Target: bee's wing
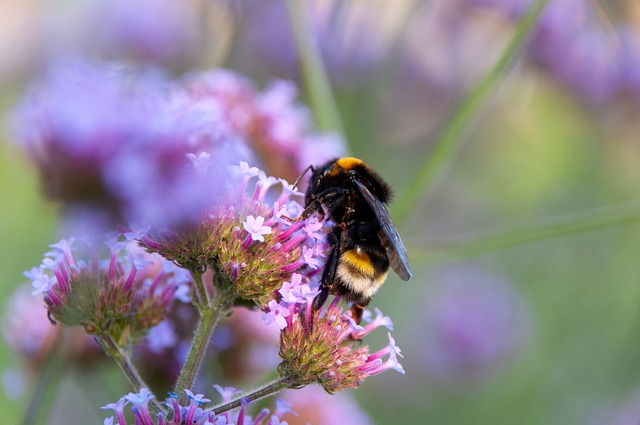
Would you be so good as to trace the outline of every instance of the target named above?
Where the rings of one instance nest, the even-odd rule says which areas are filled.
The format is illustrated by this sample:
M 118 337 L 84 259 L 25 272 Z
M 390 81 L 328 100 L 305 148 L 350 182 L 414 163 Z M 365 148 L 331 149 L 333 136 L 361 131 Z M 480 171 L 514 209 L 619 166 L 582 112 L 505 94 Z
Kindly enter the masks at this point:
M 373 196 L 366 186 L 356 179 L 354 179 L 360 191 L 373 210 L 376 216 L 381 228 L 379 235 L 382 244 L 386 250 L 391 266 L 401 279 L 407 281 L 412 275 L 409 264 L 409 260 L 407 251 L 395 226 L 391 219 L 387 210 L 383 203 L 377 198 Z

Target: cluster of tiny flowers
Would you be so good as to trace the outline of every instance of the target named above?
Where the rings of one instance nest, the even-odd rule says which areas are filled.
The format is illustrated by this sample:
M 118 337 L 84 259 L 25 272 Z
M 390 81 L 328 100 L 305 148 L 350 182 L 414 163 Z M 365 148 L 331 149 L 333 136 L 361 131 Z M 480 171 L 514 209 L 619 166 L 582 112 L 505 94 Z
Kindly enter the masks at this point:
M 69 326 L 82 326 L 87 333 L 111 340 L 121 347 L 127 346 L 146 334 L 148 330 L 163 321 L 168 314 L 175 298 L 187 299 L 187 276 L 174 265 L 155 256 L 150 256 L 131 243 L 126 243 L 120 235 L 112 232 L 105 241 L 110 253 L 108 258 L 100 261 L 98 252 L 88 241 L 84 241 L 88 258 L 78 258 L 74 253 L 75 238 L 65 239 L 51 245 L 52 250 L 46 253 L 42 264 L 25 273 L 32 281 L 34 295 L 42 293 L 51 320 Z
M 137 425 L 286 425 L 287 421 L 281 421 L 282 416 L 287 413 L 296 414 L 289 409 L 290 405 L 282 400 L 277 400 L 277 406 L 272 416 L 270 410 L 265 408 L 254 418 L 248 415 L 246 411 L 248 404 L 243 402 L 238 412 L 226 412 L 216 416 L 210 408 L 201 407 L 211 401 L 202 394 L 194 394 L 188 390 L 184 390 L 189 399 L 189 406 L 183 406 L 178 403 L 178 398 L 174 393 L 164 402 L 169 413 L 161 412 L 154 415 L 150 412 L 148 404 L 155 397 L 148 389 L 144 388 L 138 393 L 130 393 L 114 403 L 103 406 L 103 409 L 113 410 L 116 414 L 104 420 L 104 425 L 126 425 L 125 408 L 129 403 Z M 231 387 L 223 388 L 214 384 L 214 388 L 221 394 L 223 404 L 228 402 L 240 392 Z
M 284 359 L 277 369 L 282 376 L 289 376 L 298 385 L 302 386 L 317 383 L 330 393 L 360 386 L 367 377 L 392 369 L 404 374 L 404 370 L 398 360 L 400 350 L 389 332 L 389 345 L 373 353 L 369 352 L 369 346 L 361 346 L 361 339 L 378 327 L 383 326 L 392 331 L 392 320 L 376 309 L 376 318 L 369 320 L 371 313 L 367 312 L 365 318 L 369 323 L 364 326 L 358 325 L 339 305 L 339 297 L 335 297 L 329 305 L 320 311 L 315 311 L 311 308 L 313 297 L 298 285 L 291 285 L 283 288 L 283 301 L 273 308 L 279 310 L 278 316 L 283 317 L 286 324 L 281 332 L 280 356 Z M 386 362 L 381 360 L 388 355 Z
M 299 215 L 304 208 L 295 200 L 303 195 L 284 180 L 266 176 L 264 172 L 243 162 L 238 166 L 232 168 L 234 177 L 227 198 L 200 219 L 197 227 L 158 234 L 140 232 L 138 239 L 150 249 L 189 270 L 213 269 L 225 278 L 228 287 L 236 297 L 250 301 L 263 309 L 278 296 L 277 292 L 283 281 L 290 279 L 294 272 L 299 271 L 309 280 L 319 277 L 319 268 L 324 262 L 326 248 L 324 224 L 315 218 L 296 221 L 291 218 Z M 274 193 L 278 191 L 274 186 L 281 186 L 280 194 Z
M 294 176 L 311 163 L 322 162 L 326 157 L 343 154 L 344 146 L 339 138 L 314 134 L 310 130 L 305 110 L 294 103 L 296 92 L 292 83 L 277 82 L 260 94 L 242 77 L 229 71 L 213 71 L 192 75 L 186 80 L 168 80 L 151 71 L 134 73 L 112 66 L 76 61 L 52 66 L 43 81 L 34 86 L 14 112 L 13 123 L 16 140 L 25 148 L 39 169 L 46 192 L 53 199 L 62 201 L 68 214 L 80 211 L 106 222 L 104 228 L 117 223 L 141 222 L 159 226 L 176 226 L 189 222 L 217 202 L 217 187 L 224 187 L 227 166 L 243 160 L 261 162 L 275 174 L 286 177 Z

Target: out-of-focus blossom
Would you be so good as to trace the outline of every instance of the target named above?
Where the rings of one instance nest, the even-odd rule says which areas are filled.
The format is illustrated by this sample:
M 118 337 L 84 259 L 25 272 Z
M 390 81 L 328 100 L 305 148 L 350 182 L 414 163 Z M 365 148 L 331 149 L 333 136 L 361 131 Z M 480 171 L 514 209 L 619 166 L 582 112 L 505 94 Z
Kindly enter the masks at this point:
M 145 381 L 152 390 L 162 393 L 174 385 L 186 358 L 190 343 L 193 337 L 193 330 L 196 324 L 198 315 L 196 310 L 191 303 L 180 300 L 182 302 L 174 302 L 168 315 L 160 324 L 151 328 L 141 343 L 133 347 L 132 353 L 134 362 L 138 367 L 140 374 L 145 377 Z M 210 345 L 208 352 L 212 355 L 216 354 L 213 349 L 218 347 Z M 176 301 L 180 299 L 176 296 Z
M 530 328 L 528 312 L 524 303 L 505 282 L 481 269 L 471 267 L 444 272 L 437 280 L 426 301 L 425 316 L 419 321 L 425 325 L 415 329 L 419 332 L 414 339 L 423 355 L 423 371 L 442 383 L 467 385 L 481 382 L 490 377 L 523 349 L 530 333 Z
M 335 134 L 318 134 L 311 131 L 310 115 L 307 109 L 296 103 L 297 89 L 293 83 L 282 80 L 273 81 L 261 92 L 257 92 L 254 86 L 249 80 L 228 71 L 220 70 L 188 76 L 177 97 L 188 108 L 196 108 L 214 116 L 225 122 L 232 134 L 224 136 L 229 144 L 243 141 L 247 156 L 260 163 L 266 172 L 292 181 L 308 166 L 324 163 L 328 159 L 344 155 L 346 151 L 343 140 Z M 220 138 L 216 131 L 211 136 Z
M 586 422 L 589 425 L 634 425 L 640 422 L 640 393 L 636 392 L 620 403 L 616 406 L 612 406 L 604 410 L 605 411 L 595 415 L 591 415 L 592 419 Z
M 198 18 L 197 2 L 184 3 L 178 0 L 100 0 L 94 1 L 85 21 L 91 24 L 94 38 L 91 42 L 96 44 L 92 47 L 104 51 L 106 55 L 120 59 L 141 59 L 153 62 L 169 64 L 191 56 L 194 45 L 197 40 Z
M 229 21 L 229 8 L 220 2 L 211 2 L 200 0 L 181 2 L 177 0 L 137 0 L 129 2 L 122 0 L 91 0 L 82 2 L 61 0 L 42 2 L 35 0 L 17 0 L 3 3 L 0 21 L 4 37 L 0 44 L 0 81 L 18 78 L 41 69 L 49 63 L 65 57 L 80 56 L 113 60 L 135 65 L 153 64 L 177 70 L 183 70 L 188 67 L 201 67 L 226 50 L 227 41 L 231 35 L 229 27 L 224 25 L 211 26 L 224 18 Z
M 288 418 L 289 425 L 303 425 L 307 424 L 320 425 L 333 425 L 347 422 L 351 425 L 370 425 L 373 423 L 371 419 L 358 405 L 356 401 L 346 392 L 335 394 L 328 394 L 317 385 L 313 385 L 297 390 L 287 390 L 282 393 L 281 397 L 292 405 L 298 416 Z
M 227 165 L 255 156 L 282 175 L 295 178 L 308 165 L 310 151 L 323 150 L 324 155 L 339 156 L 345 148 L 334 139 L 319 137 L 310 132 L 306 110 L 294 104 L 295 89 L 290 83 L 280 82 L 259 94 L 246 79 L 227 71 L 217 71 L 190 76 L 185 83 L 167 81 L 154 73 L 132 73 L 110 67 L 76 61 L 61 63 L 51 69 L 46 79 L 34 87 L 16 110 L 13 121 L 17 138 L 40 170 L 46 193 L 52 198 L 63 202 L 74 218 L 83 228 L 91 228 L 92 220 L 77 220 L 83 212 L 107 226 L 110 217 L 122 223 L 134 222 L 149 223 L 155 226 L 177 226 L 189 222 L 214 204 L 225 184 Z M 315 161 L 326 159 L 320 155 Z
M 179 223 L 189 219 L 206 205 L 210 205 L 215 192 L 215 183 L 223 178 L 219 168 L 210 168 L 207 173 L 196 173 L 187 158 L 191 148 L 187 143 L 194 130 L 188 124 L 197 118 L 198 112 L 182 113 L 166 94 L 172 84 L 154 74 L 132 74 L 109 67 L 81 62 L 60 63 L 50 71 L 46 79 L 32 89 L 16 111 L 14 121 L 17 138 L 37 165 L 47 194 L 54 199 L 62 201 L 71 208 L 104 211 L 125 222 L 136 221 L 158 225 Z M 233 153 L 212 142 L 206 151 L 220 155 L 220 162 L 233 157 Z
M 33 287 L 20 286 L 8 301 L 7 306 L 3 315 L 2 331 L 4 339 L 9 345 L 21 358 L 27 362 L 29 367 L 38 367 L 48 356 L 55 340 L 60 335 L 60 327 L 54 326 L 48 316 L 41 293 L 32 296 Z M 61 348 L 61 352 L 64 358 L 87 363 L 103 358 L 102 351 L 93 339 L 81 331 L 70 330 L 64 339 L 64 344 Z
M 582 0 L 560 0 L 549 3 L 543 12 L 535 30 L 530 48 L 530 53 L 544 69 L 550 72 L 552 76 L 586 100 L 596 104 L 610 99 L 615 92 L 620 70 L 620 52 L 615 33 L 607 33 L 594 17 L 595 12 L 589 2 Z
M 173 265 L 151 277 L 144 276 L 144 270 L 154 262 L 142 253 L 127 249 L 129 244 L 119 239 L 117 235 L 108 235 L 105 242 L 111 254 L 106 260 L 99 260 L 97 249 L 85 241 L 87 255 L 75 255 L 74 237 L 51 245 L 53 249 L 46 254 L 42 264 L 27 274 L 32 278 L 37 293 L 43 293 L 50 319 L 68 326 L 81 326 L 89 334 L 98 336 L 102 340 L 107 340 L 119 347 L 126 347 L 162 321 L 167 316 L 180 283 L 174 280 Z M 53 276 L 53 280 L 44 284 L 40 283 L 47 276 Z M 105 346 L 107 350 L 114 346 Z
M 634 98 L 640 96 L 640 30 L 630 27 L 620 29 L 619 34 L 620 38 L 621 60 L 620 66 L 621 70 L 618 89 L 619 93 L 624 97 L 629 97 Z
M 43 306 L 42 295 L 34 296 L 29 294 L 33 291 L 21 286 L 18 291 L 11 297 L 4 314 L 3 335 L 10 347 L 24 358 L 31 360 L 37 360 L 48 352 L 58 332 L 59 328 L 53 326 L 47 317 L 47 313 Z
M 637 52 L 640 48 L 640 39 L 634 29 L 613 30 L 607 25 L 594 7 L 594 3 L 583 0 L 554 0 L 545 7 L 535 28 L 528 49 L 528 53 L 542 69 L 581 98 L 593 104 L 599 104 L 610 101 L 635 86 L 634 81 L 638 72 Z M 525 12 L 532 6 L 532 0 L 461 0 L 464 4 L 503 14 L 514 22 L 522 17 Z
M 493 64 L 502 51 L 505 29 L 488 21 L 475 19 L 457 1 L 435 0 L 426 7 L 418 8 L 410 20 L 405 23 L 406 28 L 403 34 L 403 50 L 391 71 L 388 93 L 381 98 L 382 108 L 380 115 L 382 131 L 387 132 L 386 138 L 402 142 L 410 142 L 425 139 L 425 135 L 437 132 L 439 128 L 470 89 Z
M 355 1 L 345 2 L 329 0 L 316 0 L 304 3 L 310 23 L 307 27 L 311 31 L 331 80 L 337 86 L 358 86 L 370 80 L 382 64 L 392 45 L 410 2 L 398 1 Z M 297 78 L 299 70 L 299 60 L 291 27 L 289 14 L 285 1 L 277 1 L 268 3 L 252 0 L 245 0 L 236 6 L 240 24 L 240 30 L 238 36 L 239 44 L 235 55 L 241 67 L 262 69 L 272 73 L 281 74 Z

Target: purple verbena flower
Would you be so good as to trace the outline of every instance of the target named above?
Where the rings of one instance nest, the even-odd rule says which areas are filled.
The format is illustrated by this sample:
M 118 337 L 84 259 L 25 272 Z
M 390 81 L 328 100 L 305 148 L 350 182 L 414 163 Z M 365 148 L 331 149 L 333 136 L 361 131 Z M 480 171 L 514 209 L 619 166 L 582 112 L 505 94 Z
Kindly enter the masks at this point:
M 168 315 L 175 293 L 180 284 L 174 280 L 174 273 L 165 271 L 159 266 L 151 273 L 151 266 L 159 265 L 163 261 L 159 256 L 143 255 L 132 241 L 127 244 L 114 238 L 113 234 L 108 234 L 105 242 L 109 248 L 109 257 L 100 261 L 98 252 L 89 242 L 83 242 L 86 246 L 85 254 L 72 252 L 72 240 L 64 240 L 52 245 L 53 250 L 46 255 L 55 257 L 55 261 L 44 261 L 40 267 L 28 274 L 34 279 L 33 283 L 43 295 L 51 319 L 68 326 L 82 326 L 87 333 L 103 338 L 108 338 L 124 346 L 147 333 L 149 329 L 158 324 Z M 49 276 L 54 282 L 47 288 L 41 283 L 46 280 L 43 276 Z
M 15 293 L 8 300 L 5 311 L 3 312 L 2 331 L 6 343 L 22 358 L 30 362 L 38 363 L 41 359 L 46 357 L 52 344 L 59 332 L 59 328 L 52 325 L 45 311 L 42 307 L 42 295 L 31 296 L 29 288 L 25 285 L 21 285 Z
M 184 80 L 170 81 L 152 72 L 130 72 L 107 65 L 76 61 L 68 61 L 52 66 L 42 81 L 27 94 L 14 113 L 15 136 L 37 165 L 47 194 L 52 198 L 63 202 L 69 215 L 85 229 L 91 229 L 91 222 L 105 226 L 135 222 L 156 227 L 178 227 L 191 223 L 217 202 L 228 177 L 227 166 L 243 160 L 256 159 L 267 169 L 292 181 L 310 162 L 317 163 L 319 158 L 303 157 L 303 152 L 315 148 L 324 149 L 326 155 L 338 156 L 344 153 L 344 144 L 337 140 L 330 146 L 316 140 L 317 136 L 311 132 L 306 109 L 294 103 L 295 88 L 291 83 L 279 82 L 259 93 L 247 79 L 228 71 L 221 70 L 191 75 Z
M 104 212 L 117 222 L 138 222 L 156 225 L 178 224 L 189 221 L 216 198 L 213 189 L 225 177 L 219 172 L 225 170 L 225 160 L 237 161 L 227 145 L 214 141 L 197 146 L 199 152 L 219 155 L 218 160 L 204 173 L 194 168 L 187 155 L 196 149 L 188 143 L 198 134 L 191 124 L 198 112 L 186 110 L 169 93 L 176 84 L 151 74 L 125 72 L 109 66 L 77 61 L 55 64 L 41 82 L 28 93 L 13 115 L 16 138 L 28 152 L 40 171 L 46 192 L 51 198 L 63 201 L 70 211 L 82 211 L 100 218 Z M 210 125 L 215 125 L 214 117 L 209 117 Z
M 390 335 L 390 345 L 374 353 L 369 353 L 369 347 L 359 345 L 360 337 L 366 333 L 365 329 L 357 324 L 339 305 L 339 297 L 335 297 L 333 301 L 320 311 L 315 312 L 304 303 L 288 305 L 291 313 L 287 319 L 287 325 L 281 332 L 280 354 L 283 360 L 278 369 L 282 376 L 291 376 L 299 386 L 318 382 L 329 393 L 360 386 L 367 377 L 392 369 L 405 373 L 397 359 L 399 351 Z M 385 362 L 381 361 L 384 356 L 389 356 Z M 378 325 L 385 325 L 384 321 L 380 320 Z
M 272 231 L 271 227 L 263 225 L 265 220 L 260 216 L 256 217 L 249 215 L 243 223 L 243 227 L 249 234 L 249 236 L 253 242 L 254 241 L 264 242 L 264 235 L 269 235 Z
M 473 383 L 480 383 L 501 368 L 522 349 L 530 333 L 528 311 L 527 306 L 508 283 L 481 269 L 466 267 L 448 271 L 442 274 L 437 285 L 430 292 L 424 307 L 425 316 L 420 319 L 424 326 L 414 339 L 423 355 L 423 368 L 429 375 L 446 384 L 461 383 L 466 386 Z
M 292 404 L 295 408 L 297 413 L 296 423 L 307 423 L 315 425 L 332 425 L 343 423 L 347 417 L 349 425 L 373 425 L 373 421 L 351 396 L 349 392 L 345 392 L 333 394 L 328 394 L 319 386 L 315 385 L 311 385 L 301 389 L 291 390 L 286 390 L 282 393 L 281 397 Z
M 235 139 L 243 141 L 245 148 L 252 150 L 255 157 L 270 174 L 276 174 L 292 182 L 309 164 L 320 164 L 331 158 L 344 155 L 346 151 L 344 141 L 336 135 L 312 133 L 308 110 L 295 103 L 297 90 L 293 83 L 286 81 L 273 81 L 263 92 L 257 92 L 251 81 L 227 71 L 219 70 L 190 76 L 183 86 L 180 96 L 189 105 L 215 104 L 220 106 L 210 110 L 209 114 L 218 114 L 227 125 L 227 131 L 235 135 Z
M 287 325 L 287 317 L 291 314 L 288 308 L 282 306 L 274 300 L 270 300 L 268 304 L 268 311 L 263 314 L 263 319 L 266 325 L 270 325 L 270 324 L 275 322 L 279 329 L 284 329 Z
M 167 63 L 185 58 L 197 36 L 197 13 L 194 7 L 182 3 L 178 0 L 137 0 L 133 2 L 125 0 L 102 0 L 94 3 L 89 18 L 97 46 L 111 56 L 143 59 L 154 62 Z
M 266 319 L 283 326 L 284 317 L 279 308 L 267 309 L 268 303 L 274 299 L 284 280 L 291 282 L 296 273 L 305 276 L 305 284 L 319 277 L 318 267 L 323 261 L 326 249 L 323 244 L 323 237 L 320 231 L 323 225 L 314 220 L 312 236 L 305 228 L 307 220 L 295 221 L 278 213 L 286 206 L 294 205 L 296 211 L 301 212 L 302 194 L 289 188 L 285 189 L 281 181 L 268 177 L 257 168 L 242 163 L 231 170 L 236 175 L 229 185 L 227 195 L 220 204 L 203 215 L 197 227 L 145 236 L 141 241 L 145 246 L 187 269 L 196 270 L 213 269 L 225 277 L 230 289 L 240 298 L 254 302 L 264 310 Z M 268 191 L 262 190 L 265 184 L 272 186 Z M 279 196 L 276 191 L 278 185 L 283 186 Z

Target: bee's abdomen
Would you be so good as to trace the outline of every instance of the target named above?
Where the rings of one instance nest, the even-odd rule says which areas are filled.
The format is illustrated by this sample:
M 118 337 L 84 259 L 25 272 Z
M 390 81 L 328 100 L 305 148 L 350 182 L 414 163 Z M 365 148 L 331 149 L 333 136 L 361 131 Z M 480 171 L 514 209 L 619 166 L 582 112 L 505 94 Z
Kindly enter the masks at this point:
M 337 270 L 337 281 L 332 292 L 336 295 L 341 295 L 346 297 L 349 301 L 362 302 L 368 302 L 373 296 L 384 282 L 387 276 L 389 268 L 389 261 L 384 250 L 381 246 L 374 249 L 358 247 L 346 251 L 341 255 Z

